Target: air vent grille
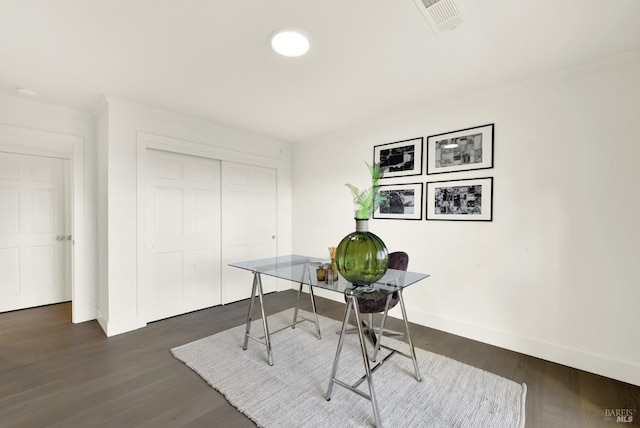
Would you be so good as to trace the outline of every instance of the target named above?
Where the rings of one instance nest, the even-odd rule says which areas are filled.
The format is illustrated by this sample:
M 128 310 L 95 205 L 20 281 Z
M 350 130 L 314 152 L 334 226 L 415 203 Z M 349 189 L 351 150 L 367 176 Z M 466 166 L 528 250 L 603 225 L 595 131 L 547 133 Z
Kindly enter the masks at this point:
M 417 6 L 436 34 L 453 29 L 462 23 L 466 19 L 465 11 L 459 0 L 414 0 Z

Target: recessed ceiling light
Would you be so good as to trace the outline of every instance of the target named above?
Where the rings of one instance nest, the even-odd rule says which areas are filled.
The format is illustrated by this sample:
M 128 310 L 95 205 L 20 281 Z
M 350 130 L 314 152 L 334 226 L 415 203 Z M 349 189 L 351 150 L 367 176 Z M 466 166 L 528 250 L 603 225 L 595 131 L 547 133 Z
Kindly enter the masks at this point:
M 26 88 L 17 88 L 17 92 L 22 95 L 24 96 L 31 97 L 35 97 L 39 96 L 39 93 L 36 91 L 32 89 Z
M 278 54 L 289 57 L 298 57 L 307 53 L 310 46 L 308 38 L 304 35 L 297 31 L 291 30 L 282 30 L 275 33 L 274 34 L 271 39 L 271 46 Z

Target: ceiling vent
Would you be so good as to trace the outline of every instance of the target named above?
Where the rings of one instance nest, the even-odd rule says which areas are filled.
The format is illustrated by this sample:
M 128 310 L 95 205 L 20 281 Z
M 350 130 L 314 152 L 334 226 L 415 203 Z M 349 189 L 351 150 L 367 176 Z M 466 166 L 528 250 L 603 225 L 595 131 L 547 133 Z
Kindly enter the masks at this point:
M 454 28 L 461 24 L 466 18 L 466 13 L 462 4 L 459 0 L 414 0 L 421 13 L 429 23 L 436 35 Z

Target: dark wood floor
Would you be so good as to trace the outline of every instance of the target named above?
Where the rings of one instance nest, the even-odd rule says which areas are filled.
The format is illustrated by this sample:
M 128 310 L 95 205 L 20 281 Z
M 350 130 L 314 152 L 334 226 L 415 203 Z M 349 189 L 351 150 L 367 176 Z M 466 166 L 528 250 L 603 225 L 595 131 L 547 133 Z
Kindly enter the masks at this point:
M 254 425 L 189 369 L 171 356 L 169 349 L 241 324 L 245 321 L 248 301 L 224 305 L 156 322 L 140 330 L 107 338 L 95 321 L 75 325 L 71 323 L 71 307 L 68 303 L 0 314 L 0 427 L 155 427 L 250 427 Z M 624 383 L 416 325 L 412 325 L 412 335 L 417 346 L 528 385 L 525 425 L 529 428 L 639 426 L 640 388 Z M 266 296 L 267 313 L 274 313 L 295 305 L 295 292 L 287 291 Z M 606 420 L 605 409 L 635 409 L 634 422 L 625 424 Z M 344 305 L 319 298 L 318 309 L 322 315 L 341 320 Z M 401 325 L 391 323 L 392 328 L 400 329 Z

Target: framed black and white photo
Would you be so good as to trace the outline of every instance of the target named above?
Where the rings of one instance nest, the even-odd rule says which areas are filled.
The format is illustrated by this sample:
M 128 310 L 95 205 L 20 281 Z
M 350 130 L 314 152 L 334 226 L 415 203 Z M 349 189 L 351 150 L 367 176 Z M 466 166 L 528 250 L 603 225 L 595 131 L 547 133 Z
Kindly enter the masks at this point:
M 380 195 L 386 196 L 386 200 L 382 204 L 373 214 L 373 218 L 380 219 L 391 219 L 418 220 L 422 220 L 422 207 L 423 183 L 412 183 L 408 184 L 386 185 L 381 185 L 379 189 Z
M 494 123 L 481 126 L 427 137 L 427 174 L 433 174 L 493 168 Z
M 433 182 L 427 182 L 426 201 L 426 220 L 482 221 L 492 221 L 493 177 L 456 180 Z
M 381 163 L 382 179 L 403 176 L 418 175 L 422 174 L 423 137 L 374 146 L 374 163 Z

